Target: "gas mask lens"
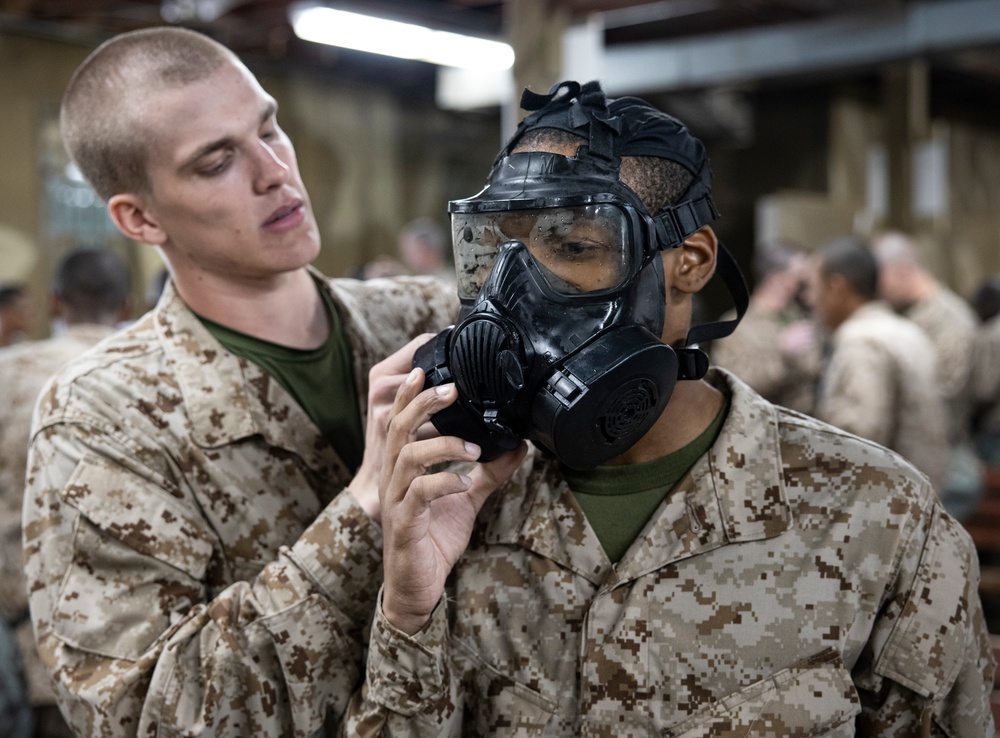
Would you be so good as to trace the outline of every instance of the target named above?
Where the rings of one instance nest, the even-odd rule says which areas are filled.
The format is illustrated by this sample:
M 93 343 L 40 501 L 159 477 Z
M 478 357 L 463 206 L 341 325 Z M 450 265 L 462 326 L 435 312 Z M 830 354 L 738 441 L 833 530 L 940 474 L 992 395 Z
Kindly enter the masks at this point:
M 624 212 L 614 205 L 605 203 L 565 207 L 452 214 L 452 228 L 459 296 L 464 299 L 476 298 L 482 288 L 503 245 L 515 241 L 523 243 L 553 290 L 566 295 L 599 293 L 616 289 L 625 283 L 633 266 L 630 247 L 630 221 Z

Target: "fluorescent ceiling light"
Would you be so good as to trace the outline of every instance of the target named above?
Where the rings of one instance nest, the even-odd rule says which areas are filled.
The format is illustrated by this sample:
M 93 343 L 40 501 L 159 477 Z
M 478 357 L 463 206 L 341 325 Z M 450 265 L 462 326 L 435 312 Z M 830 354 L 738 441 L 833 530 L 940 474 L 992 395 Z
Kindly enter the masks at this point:
M 308 41 L 464 69 L 507 69 L 513 65 L 514 55 L 512 48 L 506 43 L 435 30 L 417 25 L 372 17 L 311 4 L 296 4 L 291 7 L 289 13 L 294 31 L 298 37 Z

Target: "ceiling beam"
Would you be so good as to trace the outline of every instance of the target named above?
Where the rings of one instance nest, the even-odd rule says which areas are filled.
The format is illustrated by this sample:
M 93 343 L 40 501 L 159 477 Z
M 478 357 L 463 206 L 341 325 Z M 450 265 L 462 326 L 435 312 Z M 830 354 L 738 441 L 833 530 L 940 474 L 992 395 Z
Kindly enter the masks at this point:
M 564 44 L 564 78 L 600 78 L 606 90 L 613 94 L 651 92 L 695 88 L 835 70 L 881 65 L 885 62 L 1000 43 L 1000 4 L 995 0 L 952 0 L 910 3 L 897 8 L 885 8 L 839 16 L 825 20 L 784 24 L 778 27 L 723 33 L 694 39 L 638 43 L 605 47 L 599 13 L 589 23 L 569 29 Z

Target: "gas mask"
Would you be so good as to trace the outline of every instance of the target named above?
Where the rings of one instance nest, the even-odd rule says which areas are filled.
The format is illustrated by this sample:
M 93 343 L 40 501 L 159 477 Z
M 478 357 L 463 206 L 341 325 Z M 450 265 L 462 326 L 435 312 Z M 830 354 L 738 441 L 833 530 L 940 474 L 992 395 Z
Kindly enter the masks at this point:
M 706 340 L 730 333 L 746 309 L 746 287 L 728 253 L 720 246 L 718 268 L 737 302 L 738 319 L 693 329 L 684 348 L 662 343 L 665 295 L 661 250 L 675 247 L 717 215 L 707 188 L 651 217 L 637 195 L 619 180 L 620 159 L 609 152 L 593 151 L 595 139 L 574 157 L 542 153 L 501 153 L 484 190 L 474 197 L 449 203 L 461 311 L 457 323 L 417 350 L 412 364 L 425 370 L 425 387 L 455 382 L 459 400 L 431 418 L 438 430 L 479 444 L 484 462 L 518 446 L 525 437 L 548 450 L 569 468 L 586 470 L 623 453 L 645 434 L 664 410 L 677 379 L 698 379 L 708 370 L 708 359 L 690 339 Z

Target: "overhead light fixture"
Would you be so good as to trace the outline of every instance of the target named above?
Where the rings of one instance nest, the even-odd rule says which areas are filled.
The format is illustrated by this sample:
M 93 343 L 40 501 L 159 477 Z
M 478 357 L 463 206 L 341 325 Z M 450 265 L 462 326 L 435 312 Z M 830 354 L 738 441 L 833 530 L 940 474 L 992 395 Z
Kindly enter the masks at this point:
M 506 43 L 427 28 L 418 25 L 368 16 L 310 3 L 297 3 L 290 7 L 289 15 L 295 34 L 300 38 L 308 41 L 462 69 L 501 70 L 513 67 L 514 50 Z

